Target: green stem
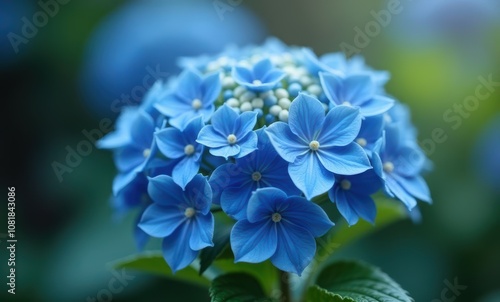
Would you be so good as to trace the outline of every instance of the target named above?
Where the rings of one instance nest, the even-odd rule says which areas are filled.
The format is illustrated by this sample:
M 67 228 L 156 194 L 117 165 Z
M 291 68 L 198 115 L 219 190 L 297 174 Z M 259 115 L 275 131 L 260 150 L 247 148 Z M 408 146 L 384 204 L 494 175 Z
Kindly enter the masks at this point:
M 279 271 L 278 269 L 281 294 L 281 302 L 291 302 L 291 294 L 290 290 L 289 277 L 290 277 L 288 273 L 280 270 Z

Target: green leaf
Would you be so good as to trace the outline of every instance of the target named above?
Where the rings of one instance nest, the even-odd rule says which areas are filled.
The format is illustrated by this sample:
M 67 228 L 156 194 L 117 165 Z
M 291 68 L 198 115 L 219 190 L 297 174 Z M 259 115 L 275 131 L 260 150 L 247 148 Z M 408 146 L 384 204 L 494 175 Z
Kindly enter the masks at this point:
M 236 273 L 236 272 L 249 274 L 258 280 L 263 287 L 266 293 L 271 293 L 275 286 L 278 282 L 278 274 L 275 268 L 270 261 L 266 261 L 261 263 L 248 263 L 242 262 L 234 263 L 234 260 L 230 259 L 219 259 L 213 262 L 211 269 L 218 271 L 220 275 L 224 273 Z
M 344 261 L 330 265 L 321 272 L 316 282 L 317 286 L 309 289 L 307 293 L 307 301 L 313 302 L 324 301 L 344 301 L 349 302 L 353 301 L 374 302 L 382 301 L 387 302 L 412 302 L 413 300 L 404 289 L 387 275 L 377 268 L 364 263 L 351 261 Z
M 407 217 L 407 214 L 403 206 L 393 200 L 386 198 L 377 198 L 377 215 L 374 226 L 371 224 L 361 219 L 355 226 L 349 226 L 343 219 L 324 236 L 317 239 L 318 247 L 314 262 L 319 264 L 325 262 L 335 250 L 347 245 L 351 242 L 385 227 L 390 224 L 403 219 Z
M 212 302 L 256 302 L 254 301 L 262 302 L 266 301 L 270 302 L 276 300 L 266 297 L 263 290 L 258 281 L 251 275 L 243 273 L 232 273 L 223 275 L 214 279 L 209 291 Z
M 200 253 L 200 268 L 199 273 L 200 275 L 212 264 L 214 260 L 221 257 L 225 255 L 224 257 L 232 257 L 232 253 L 225 253 L 229 248 L 230 237 L 230 233 L 233 226 L 235 222 L 230 222 L 224 221 L 216 216 L 216 220 L 213 241 L 215 246 L 204 248 Z
M 166 263 L 161 253 L 162 252 L 146 252 L 141 254 L 132 256 L 116 261 L 113 266 L 116 269 L 120 269 L 124 268 L 149 273 L 166 277 L 172 279 L 180 280 L 206 287 L 210 286 L 210 281 L 203 277 L 199 276 L 197 270 L 189 266 L 179 271 L 174 274 Z

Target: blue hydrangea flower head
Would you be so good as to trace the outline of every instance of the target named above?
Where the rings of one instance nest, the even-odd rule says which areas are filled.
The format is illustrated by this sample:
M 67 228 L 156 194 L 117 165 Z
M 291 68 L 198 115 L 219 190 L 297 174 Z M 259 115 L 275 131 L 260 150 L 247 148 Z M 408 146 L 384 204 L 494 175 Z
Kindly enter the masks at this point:
M 260 92 L 271 90 L 287 75 L 279 69 L 275 68 L 270 60 L 266 58 L 259 61 L 251 68 L 246 67 L 242 66 L 236 66 L 233 68 L 232 75 L 235 81 L 239 84 L 244 86 L 249 90 Z
M 236 262 L 246 262 L 255 263 L 262 262 L 268 259 L 279 269 L 300 275 L 305 268 L 310 263 L 316 252 L 316 243 L 314 238 L 322 236 L 334 225 L 321 207 L 301 197 L 295 196 L 289 197 L 282 191 L 276 188 L 264 188 L 256 191 L 252 196 L 248 204 L 247 218 L 237 222 L 231 232 L 231 246 L 234 253 Z
M 139 227 L 150 236 L 163 239 L 162 249 L 164 258 L 174 272 L 187 266 L 198 256 L 198 251 L 206 247 L 213 246 L 214 218 L 210 210 L 212 192 L 206 178 L 198 173 L 187 186 L 184 190 L 174 182 L 170 176 L 162 175 L 149 179 L 148 192 L 154 202 L 143 212 Z
M 274 187 L 280 189 L 289 195 L 301 195 L 300 190 L 295 186 L 287 172 L 288 163 L 281 158 L 275 151 L 263 129 L 256 130 L 258 137 L 258 149 L 244 157 L 236 159 L 234 163 L 228 163 L 220 166 L 211 174 L 210 183 L 214 192 L 214 203 L 220 204 L 225 213 L 238 220 L 246 218 L 247 204 L 253 192 L 260 188 L 269 187 Z
M 374 200 L 370 196 L 382 188 L 383 182 L 375 172 L 372 169 L 360 174 L 348 176 L 340 175 L 335 175 L 335 184 L 328 193 L 330 198 L 336 205 L 341 215 L 345 218 L 349 225 L 354 225 L 361 218 L 373 224 L 375 220 L 376 212 L 376 208 Z
M 345 175 L 359 174 L 371 168 L 368 158 L 362 147 L 355 143 L 354 140 L 358 134 L 361 126 L 361 117 L 359 110 L 346 106 L 337 106 L 325 115 L 325 109 L 318 100 L 305 94 L 300 94 L 290 105 L 288 124 L 283 122 L 277 122 L 268 127 L 266 131 L 274 147 L 280 156 L 289 163 L 288 170 L 291 178 L 297 187 L 310 199 L 323 193 L 330 189 L 334 183 L 334 173 Z
M 257 113 L 253 112 L 246 112 L 239 114 L 225 104 L 219 108 L 213 115 L 211 121 L 211 125 L 206 125 L 200 132 L 196 141 L 201 144 L 210 148 L 209 151 L 212 155 L 221 156 L 225 158 L 232 157 L 239 158 L 248 154 L 257 149 L 257 135 L 253 130 L 256 124 L 257 118 Z
M 173 126 L 179 129 L 183 129 L 188 122 L 195 117 L 202 116 L 204 122 L 208 122 L 215 109 L 214 103 L 218 96 L 221 90 L 221 85 L 219 72 L 212 73 L 204 76 L 194 69 L 188 69 L 179 76 L 175 90 L 165 97 L 162 101 L 157 103 L 155 107 L 159 112 L 170 118 L 169 123 Z
M 172 170 L 172 177 L 175 183 L 176 183 L 184 189 L 185 187 L 199 171 L 201 158 L 204 149 L 203 145 L 199 144 L 196 140 L 200 131 L 204 126 L 204 124 L 201 116 L 191 120 L 182 131 L 173 127 L 166 128 L 161 130 L 156 133 L 156 138 L 158 149 L 167 157 L 171 159 L 178 159 L 179 161 Z
M 334 107 L 341 105 L 353 106 L 355 108 L 359 108 L 361 114 L 365 117 L 379 115 L 388 111 L 394 104 L 394 100 L 387 97 L 376 94 L 377 88 L 370 77 L 365 75 L 356 75 L 345 77 L 337 76 L 337 75 L 320 72 L 321 83 L 325 93 L 330 102 L 330 105 Z

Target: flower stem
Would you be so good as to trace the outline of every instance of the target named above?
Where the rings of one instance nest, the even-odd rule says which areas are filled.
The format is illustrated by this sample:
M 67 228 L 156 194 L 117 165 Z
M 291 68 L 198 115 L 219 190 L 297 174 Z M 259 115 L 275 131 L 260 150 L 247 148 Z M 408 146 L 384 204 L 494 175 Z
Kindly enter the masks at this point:
M 291 295 L 290 290 L 289 277 L 290 277 L 288 273 L 280 270 L 279 271 L 278 269 L 281 294 L 281 302 L 291 302 Z

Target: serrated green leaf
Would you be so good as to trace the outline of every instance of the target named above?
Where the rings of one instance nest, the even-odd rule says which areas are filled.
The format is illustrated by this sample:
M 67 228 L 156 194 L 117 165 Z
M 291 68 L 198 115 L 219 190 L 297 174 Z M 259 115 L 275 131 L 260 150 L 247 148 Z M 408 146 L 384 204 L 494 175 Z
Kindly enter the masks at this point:
M 124 268 L 158 275 L 171 279 L 179 280 L 207 287 L 210 285 L 210 281 L 198 274 L 197 270 L 189 266 L 179 271 L 174 274 L 166 263 L 161 253 L 162 252 L 144 252 L 144 253 L 127 257 L 115 262 L 113 266 L 116 269 L 120 269 Z
M 232 273 L 223 275 L 214 279 L 210 288 L 209 291 L 212 302 L 268 302 L 277 301 L 266 296 L 258 280 L 249 274 L 241 273 Z
M 310 287 L 307 293 L 307 298 L 306 302 L 357 302 L 349 298 L 344 298 L 339 295 L 330 292 L 316 285 L 315 285 L 311 287 Z
M 377 268 L 364 263 L 351 261 L 342 261 L 331 265 L 324 269 L 320 274 L 316 282 L 317 286 L 331 293 L 331 300 L 328 300 L 329 295 L 321 295 L 328 301 L 335 301 L 335 295 L 355 301 L 372 302 L 412 302 L 413 300 L 404 289 L 387 275 Z M 319 295 L 319 290 L 310 290 L 308 293 L 308 301 L 312 301 L 317 302 L 309 295 Z
M 214 246 L 203 249 L 200 253 L 200 269 L 199 273 L 200 275 L 212 264 L 215 259 L 219 258 L 223 255 L 232 255 L 232 253 L 225 253 L 229 248 L 230 237 L 230 233 L 233 226 L 235 222 L 229 221 L 224 221 L 216 216 L 216 220 L 213 240 Z

